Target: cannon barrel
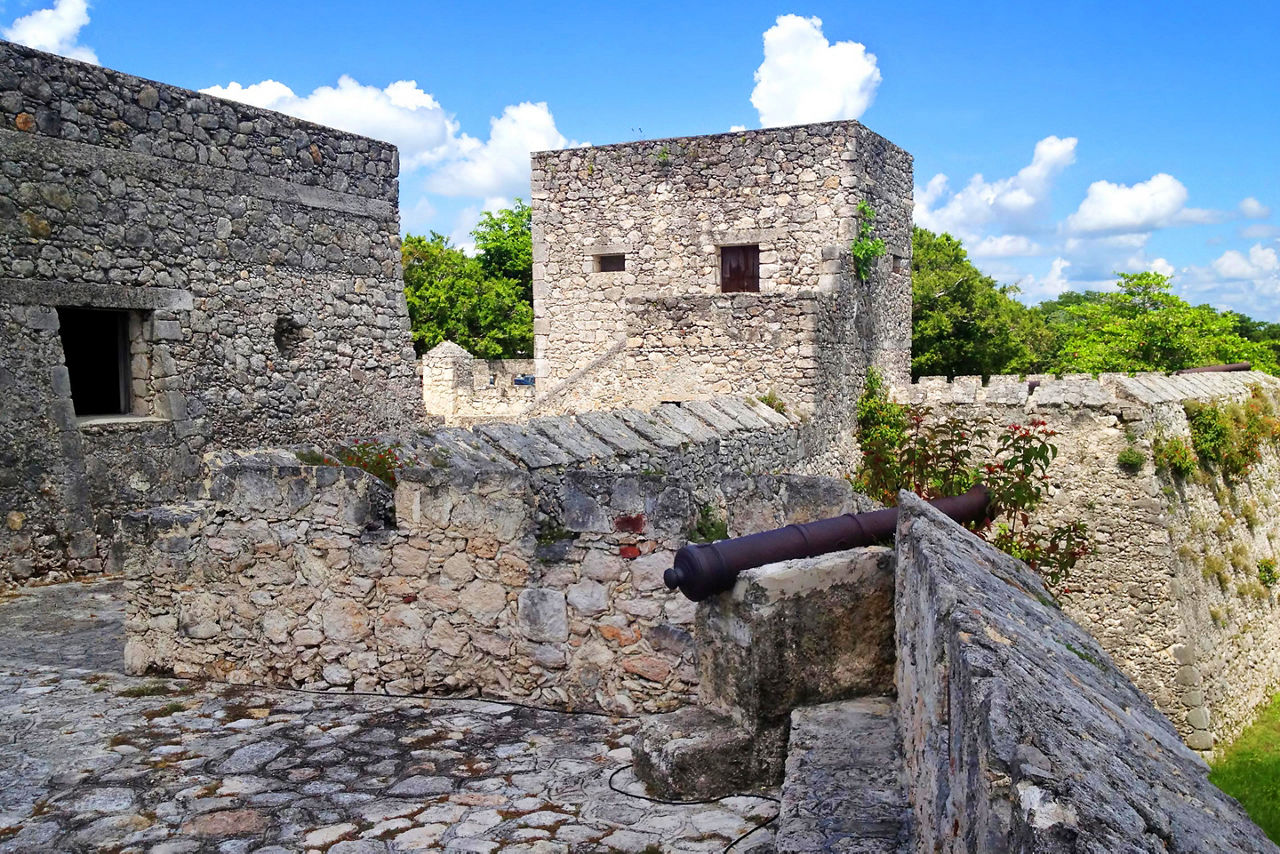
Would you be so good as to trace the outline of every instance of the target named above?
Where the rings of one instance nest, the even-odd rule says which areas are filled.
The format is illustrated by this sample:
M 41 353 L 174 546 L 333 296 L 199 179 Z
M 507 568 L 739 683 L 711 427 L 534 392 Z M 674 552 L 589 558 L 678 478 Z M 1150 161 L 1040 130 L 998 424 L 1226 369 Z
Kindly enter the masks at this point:
M 685 545 L 676 554 L 674 566 L 664 573 L 664 582 L 669 589 L 679 588 L 686 597 L 695 602 L 717 593 L 731 589 L 739 573 L 748 569 L 780 561 L 810 557 L 867 545 L 892 535 L 896 528 L 898 511 L 896 507 L 856 514 L 850 514 L 710 543 Z M 933 499 L 929 503 L 951 518 L 962 523 L 978 521 L 986 517 L 990 492 L 980 483 L 962 495 Z
M 1248 371 L 1252 369 L 1251 363 L 1246 361 L 1234 363 L 1204 366 L 1178 370 L 1174 373 L 1178 375 L 1197 373 L 1214 372 L 1225 372 Z

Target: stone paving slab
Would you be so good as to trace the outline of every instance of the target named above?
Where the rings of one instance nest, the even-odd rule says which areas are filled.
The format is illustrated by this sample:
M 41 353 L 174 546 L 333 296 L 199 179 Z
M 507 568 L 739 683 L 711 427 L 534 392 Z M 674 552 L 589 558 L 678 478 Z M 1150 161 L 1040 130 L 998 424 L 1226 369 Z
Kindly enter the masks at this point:
M 659 805 L 611 790 L 609 776 L 629 763 L 635 720 L 554 712 L 485 701 L 309 693 L 162 679 L 141 679 L 60 664 L 14 664 L 33 647 L 7 628 L 0 635 L 0 853 L 106 851 L 119 852 L 265 854 L 300 851 L 363 854 L 424 850 L 467 852 L 721 852 L 732 839 L 776 814 L 774 803 L 742 796 L 706 805 Z M 105 585 L 66 585 L 68 589 L 0 604 L 0 625 L 8 627 L 10 614 L 58 603 L 49 625 L 65 616 L 66 643 L 77 647 L 110 634 L 106 625 L 119 619 L 117 610 L 92 604 Z M 772 852 L 771 826 L 735 846 L 734 851 Z M 614 782 L 627 793 L 643 791 L 627 769 Z M 49 660 L 62 661 L 56 638 L 45 638 Z M 101 661 L 116 661 L 101 649 Z

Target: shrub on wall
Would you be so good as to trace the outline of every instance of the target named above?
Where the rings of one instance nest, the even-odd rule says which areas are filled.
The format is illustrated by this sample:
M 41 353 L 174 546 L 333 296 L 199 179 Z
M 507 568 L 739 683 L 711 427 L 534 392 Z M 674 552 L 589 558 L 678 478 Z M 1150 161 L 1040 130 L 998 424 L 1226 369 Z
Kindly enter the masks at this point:
M 873 369 L 857 407 L 862 464 L 851 480 L 862 492 L 889 505 L 896 504 L 898 491 L 905 488 L 927 499 L 962 493 L 981 481 L 991 492 L 988 520 L 975 527 L 975 532 L 1039 572 L 1050 586 L 1061 586 L 1077 562 L 1093 550 L 1085 523 L 1077 521 L 1049 528 L 1032 524 L 1032 515 L 1053 485 L 1047 471 L 1058 451 L 1051 439 L 1056 434 L 1043 420 L 1033 419 L 1027 424 L 1011 424 L 998 429 L 988 420 L 972 423 L 958 419 L 932 420 L 928 408 L 898 404 L 888 400 L 881 377 Z
M 1180 437 L 1167 438 L 1158 433 L 1153 443 L 1153 456 L 1155 464 L 1158 470 L 1170 471 L 1179 478 L 1184 478 L 1194 472 L 1199 462 L 1194 450 L 1188 442 Z
M 1236 479 L 1245 475 L 1260 460 L 1263 444 L 1280 439 L 1280 424 L 1274 416 L 1271 402 L 1256 385 L 1244 404 L 1232 403 L 1187 401 L 1184 406 L 1190 429 L 1192 444 L 1202 464 L 1217 466 L 1227 479 Z
M 308 451 L 297 452 L 298 460 L 307 465 L 321 465 L 359 468 L 374 475 L 391 487 L 395 487 L 397 482 L 397 471 L 406 465 L 412 464 L 416 460 L 403 452 L 399 443 L 388 443 L 371 440 L 356 443 L 338 449 L 333 455 Z

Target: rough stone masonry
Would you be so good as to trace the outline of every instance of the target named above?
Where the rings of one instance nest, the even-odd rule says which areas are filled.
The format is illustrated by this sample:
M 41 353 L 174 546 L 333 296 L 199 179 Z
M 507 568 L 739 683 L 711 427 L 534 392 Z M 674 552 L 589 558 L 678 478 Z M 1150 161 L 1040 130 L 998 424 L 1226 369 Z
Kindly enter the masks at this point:
M 348 437 L 408 425 L 420 410 L 398 253 L 398 158 L 395 146 L 0 41 L 0 341 L 0 584 L 37 575 L 101 571 L 113 520 L 126 510 L 186 497 L 199 477 L 201 455 L 213 449 Z

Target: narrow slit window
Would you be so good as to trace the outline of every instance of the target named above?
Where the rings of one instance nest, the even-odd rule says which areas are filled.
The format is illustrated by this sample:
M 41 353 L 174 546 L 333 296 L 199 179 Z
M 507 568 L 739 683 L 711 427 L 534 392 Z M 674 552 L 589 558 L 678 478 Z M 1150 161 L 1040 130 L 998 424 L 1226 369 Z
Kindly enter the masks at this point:
M 129 311 L 59 307 L 57 311 L 66 367 L 69 374 L 72 400 L 76 417 L 131 414 Z
M 726 293 L 737 292 L 759 292 L 759 245 L 740 245 L 738 246 L 722 246 L 720 252 L 721 291 Z
M 597 256 L 597 272 L 621 272 L 625 271 L 625 254 L 609 254 Z

